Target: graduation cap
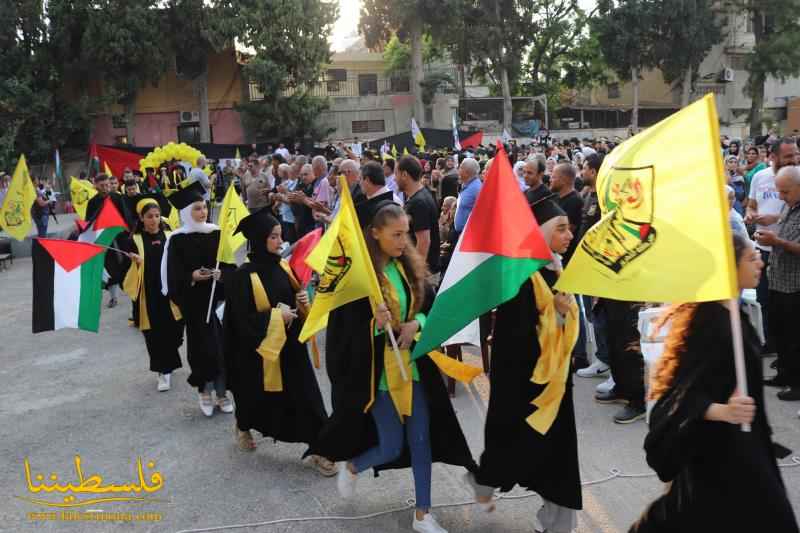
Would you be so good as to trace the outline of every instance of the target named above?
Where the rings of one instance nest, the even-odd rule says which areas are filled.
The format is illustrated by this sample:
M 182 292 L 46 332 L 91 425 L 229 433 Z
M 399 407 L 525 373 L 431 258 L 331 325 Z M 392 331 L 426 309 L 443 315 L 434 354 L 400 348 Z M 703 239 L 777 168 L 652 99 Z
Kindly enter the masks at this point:
M 168 200 L 176 209 L 181 210 L 195 202 L 204 200 L 204 196 L 205 190 L 200 182 L 195 181 L 186 187 L 174 192 L 169 196 Z
M 377 212 L 383 207 L 390 204 L 398 205 L 394 201 L 394 194 L 392 191 L 388 191 L 379 195 L 359 203 L 355 207 L 356 213 L 360 226 L 363 228 L 367 227 L 371 222 Z
M 162 194 L 148 193 L 136 195 L 134 205 L 136 214 L 140 216 L 143 207 L 148 204 L 157 203 L 163 217 L 168 217 L 172 209 L 172 207 L 167 199 Z
M 253 212 L 249 215 L 241 219 L 237 227 L 234 232 L 234 234 L 241 232 L 249 241 L 263 243 L 276 225 L 280 224 L 278 220 L 271 214 L 269 207 L 263 207 Z
M 555 195 L 551 195 L 540 199 L 532 204 L 531 207 L 536 220 L 540 227 L 545 225 L 549 221 L 554 218 L 561 216 L 567 216 L 566 213 L 554 200 Z

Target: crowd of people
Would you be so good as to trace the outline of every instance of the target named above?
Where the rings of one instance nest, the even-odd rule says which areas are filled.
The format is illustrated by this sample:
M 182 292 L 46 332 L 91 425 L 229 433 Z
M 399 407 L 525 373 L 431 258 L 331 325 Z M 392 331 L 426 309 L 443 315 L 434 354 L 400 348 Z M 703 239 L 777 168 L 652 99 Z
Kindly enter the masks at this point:
M 481 146 L 459 152 L 440 150 L 395 158 L 360 144 L 328 146 L 315 155 L 284 147 L 201 171 L 209 162 L 202 160 L 188 173 L 170 168 L 124 173 L 119 190 L 116 178 L 100 173 L 91 178 L 97 190 L 86 212 L 90 220 L 108 196 L 129 223 L 130 231 L 118 237 L 118 246 L 128 254 L 107 254 L 109 303 L 116 306 L 118 286 L 132 298 L 131 323 L 142 331 L 159 392 L 171 389 L 171 373 L 182 365 L 179 350 L 186 337 L 189 377 L 203 414 L 235 413 L 237 446 L 246 451 L 256 449 L 253 431 L 279 441 L 307 443 L 306 460 L 323 476 L 335 476 L 342 497 L 353 498 L 360 472 L 412 467 L 416 497 L 412 528 L 423 533 L 447 532 L 431 514 L 432 462 L 441 462 L 465 468 L 465 480 L 484 510 L 493 511 L 492 494 L 519 486 L 542 495 L 544 503 L 537 516 L 542 528 L 550 533 L 574 531 L 582 504 L 572 378 L 606 378 L 596 388 L 596 402 L 621 405 L 612 421 L 623 425 L 645 419 L 647 399 L 655 401 L 645 446 L 648 462 L 668 486 L 667 493 L 648 507 L 630 531 L 799 531 L 777 467 L 761 384 L 780 386 L 779 400 L 800 401 L 800 342 L 791 325 L 800 307 L 800 159 L 796 139 L 769 137 L 757 145 L 725 140 L 720 150 L 727 172 L 739 289 L 757 289 L 767 340 L 763 347 L 746 317 L 744 335 L 750 396 L 737 393 L 726 304 L 713 302 L 672 307 L 662 321 L 672 324 L 646 398 L 644 363 L 637 324 L 640 310 L 658 302 L 631 302 L 560 293 L 552 288 L 581 238 L 601 217 L 596 184 L 604 156 L 616 147 L 610 140 L 553 140 L 527 145 L 508 144 L 503 151 Z M 516 296 L 481 319 L 482 345 L 491 338 L 490 398 L 485 425 L 485 448 L 476 462 L 464 436 L 439 371 L 427 356 L 411 361 L 408 352 L 425 323 L 436 292 L 490 169 L 505 156 L 556 260 L 525 281 Z M 366 298 L 339 307 L 329 315 L 324 365 L 331 382 L 332 413 L 327 414 L 310 356 L 298 337 L 314 292 L 303 289 L 285 259 L 299 239 L 317 229 L 325 230 L 341 208 L 340 175 L 348 187 L 386 303 L 374 314 Z M 247 240 L 247 262 L 239 265 L 215 262 L 221 233 L 209 213 L 232 185 L 251 211 L 236 228 Z M 386 332 L 392 328 L 411 380 L 403 381 Z M 777 352 L 775 376 L 763 381 L 760 355 Z M 538 419 L 531 400 L 547 397 L 553 410 Z M 180 227 L 170 229 L 165 222 L 172 208 L 179 212 Z M 752 433 L 741 433 L 738 424 L 752 424 Z M 749 510 L 745 515 L 728 512 L 737 507 Z M 530 376 L 547 374 L 544 385 Z M 222 317 L 214 310 L 224 301 Z

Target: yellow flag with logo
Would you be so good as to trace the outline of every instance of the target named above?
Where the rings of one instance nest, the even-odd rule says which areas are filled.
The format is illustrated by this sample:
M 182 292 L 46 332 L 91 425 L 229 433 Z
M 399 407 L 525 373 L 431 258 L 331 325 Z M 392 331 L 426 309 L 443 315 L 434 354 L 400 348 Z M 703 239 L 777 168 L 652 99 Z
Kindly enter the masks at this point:
M 326 327 L 329 312 L 343 305 L 368 296 L 373 310 L 384 301 L 375 271 L 358 221 L 348 185 L 344 176 L 339 176 L 339 188 L 342 192 L 340 210 L 323 236 L 306 259 L 306 263 L 319 274 L 320 280 L 313 303 L 299 337 L 300 342 L 304 342 L 315 333 Z
M 85 220 L 86 216 L 86 210 L 90 199 L 97 194 L 97 190 L 87 181 L 78 179 L 71 175 L 70 182 L 70 186 L 71 202 L 73 207 L 80 218 L 81 219 Z
M 107 176 L 110 177 L 114 175 L 107 162 L 104 162 L 104 171 Z
M 736 269 L 733 255 L 728 203 L 719 142 L 718 119 L 713 94 L 705 97 L 621 144 L 604 159 L 596 184 L 601 220 L 587 231 L 556 285 L 562 291 L 629 301 L 662 302 L 693 302 L 732 299 L 737 293 Z
M 10 184 L 0 210 L 0 226 L 10 235 L 17 240 L 23 241 L 30 231 L 32 224 L 31 208 L 38 195 L 30 177 L 24 154 L 20 156 Z
M 227 191 L 222 204 L 219 217 L 218 224 L 220 228 L 220 239 L 216 258 L 218 262 L 222 262 L 236 264 L 235 252 L 247 241 L 245 237 L 242 233 L 234 234 L 239 223 L 243 218 L 249 215 L 249 211 L 236 192 L 232 182 Z

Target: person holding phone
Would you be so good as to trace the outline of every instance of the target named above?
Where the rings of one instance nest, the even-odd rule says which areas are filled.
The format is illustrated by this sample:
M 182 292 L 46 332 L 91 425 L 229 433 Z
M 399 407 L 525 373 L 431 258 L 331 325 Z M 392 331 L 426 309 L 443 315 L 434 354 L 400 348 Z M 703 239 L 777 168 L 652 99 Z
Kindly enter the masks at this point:
M 315 441 L 327 418 L 320 389 L 305 347 L 298 339 L 308 309 L 309 299 L 286 261 L 281 258 L 280 251 L 283 243 L 281 225 L 268 208 L 263 208 L 242 219 L 237 228 L 248 240 L 248 260 L 228 277 L 226 288 L 226 310 L 224 324 L 224 346 L 227 382 L 236 402 L 236 440 L 242 450 L 249 451 L 256 448 L 252 430 L 277 441 L 311 443 Z M 335 464 L 314 454 L 308 461 L 321 475 L 328 477 L 336 474 Z
M 168 199 L 179 212 L 182 225 L 167 240 L 161 266 L 162 292 L 178 305 L 186 324 L 187 356 L 191 372 L 187 382 L 198 390 L 200 407 L 205 416 L 213 416 L 215 404 L 212 400 L 212 392 L 216 392 L 216 405 L 223 413 L 233 413 L 233 405 L 227 393 L 222 353 L 221 324 L 213 309 L 224 297 L 223 288 L 225 280 L 223 271 L 230 272 L 234 266 L 220 262 L 220 269 L 214 269 L 220 237 L 220 227 L 206 222 L 209 211 L 202 195 L 205 191 L 199 182 L 194 182 L 186 188 L 171 194 Z M 208 322 L 206 318 L 209 302 L 212 297 L 212 286 L 216 287 L 213 295 L 214 303 Z

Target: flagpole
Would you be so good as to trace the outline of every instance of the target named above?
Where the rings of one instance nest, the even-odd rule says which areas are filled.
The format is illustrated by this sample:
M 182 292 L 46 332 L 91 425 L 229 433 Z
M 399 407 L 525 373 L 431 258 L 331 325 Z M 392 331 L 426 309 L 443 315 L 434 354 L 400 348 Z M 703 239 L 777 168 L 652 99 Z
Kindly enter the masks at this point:
M 401 375 L 404 381 L 408 381 L 408 378 L 399 349 L 391 324 L 388 324 L 386 330 L 389 336 L 393 349 L 397 363 L 400 369 Z
M 213 304 L 215 287 L 218 279 L 214 278 L 212 284 L 211 292 L 207 312 L 206 323 L 210 323 L 210 316 Z M 220 263 L 218 259 L 214 270 L 218 270 Z
M 746 367 L 744 357 L 743 339 L 742 332 L 741 318 L 739 308 L 739 302 L 737 298 L 731 298 L 729 308 L 733 341 L 735 369 L 736 375 L 737 389 L 742 396 L 748 396 L 748 391 L 746 375 Z M 744 432 L 751 432 L 751 424 L 742 424 L 740 429 Z

